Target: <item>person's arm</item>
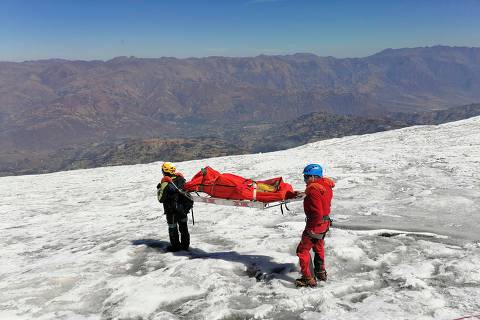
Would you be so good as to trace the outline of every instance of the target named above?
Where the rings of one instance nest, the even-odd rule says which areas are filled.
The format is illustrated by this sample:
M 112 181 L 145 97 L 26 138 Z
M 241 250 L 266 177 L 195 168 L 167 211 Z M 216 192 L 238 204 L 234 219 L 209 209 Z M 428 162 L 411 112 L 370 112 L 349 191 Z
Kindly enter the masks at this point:
M 159 185 L 157 185 L 157 197 L 159 202 L 163 203 L 167 195 L 176 192 L 175 187 L 171 185 L 173 183 L 171 177 L 165 176 Z

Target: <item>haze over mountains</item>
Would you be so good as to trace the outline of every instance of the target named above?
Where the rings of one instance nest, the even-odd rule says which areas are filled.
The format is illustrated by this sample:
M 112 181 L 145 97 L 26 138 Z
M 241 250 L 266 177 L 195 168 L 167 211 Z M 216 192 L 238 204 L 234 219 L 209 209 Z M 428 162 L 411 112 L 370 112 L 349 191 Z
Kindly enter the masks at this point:
M 170 58 L 148 59 L 119 57 L 108 61 L 78 61 L 56 60 L 29 61 L 20 63 L 0 62 L 0 147 L 3 151 L 0 160 L 0 174 L 25 173 L 61 169 L 67 167 L 46 168 L 40 163 L 53 155 L 61 156 L 66 148 L 77 154 L 93 143 L 112 144 L 115 148 L 126 139 L 175 138 L 189 139 L 210 136 L 220 139 L 226 144 L 241 140 L 238 134 L 259 133 L 250 146 L 237 145 L 237 153 L 256 145 L 256 150 L 277 149 L 284 146 L 275 141 L 273 133 L 280 122 L 286 124 L 310 113 L 318 113 L 325 122 L 325 112 L 338 116 L 328 118 L 333 129 L 339 116 L 371 118 L 379 121 L 376 131 L 423 122 L 412 120 L 408 113 L 430 112 L 480 102 L 480 48 L 437 46 L 433 47 L 406 49 L 389 49 L 365 58 L 338 59 L 307 54 L 298 54 L 286 56 L 260 56 L 249 58 L 214 57 L 183 59 Z M 350 120 L 353 126 L 360 120 Z M 245 127 L 253 129 L 245 133 Z

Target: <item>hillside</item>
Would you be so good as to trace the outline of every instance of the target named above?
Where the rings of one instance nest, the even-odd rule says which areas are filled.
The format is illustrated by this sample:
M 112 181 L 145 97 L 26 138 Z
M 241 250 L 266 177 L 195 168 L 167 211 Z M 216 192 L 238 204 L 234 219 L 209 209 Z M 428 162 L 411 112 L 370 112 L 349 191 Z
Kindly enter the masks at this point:
M 219 170 L 257 179 L 281 176 L 297 190 L 303 190 L 302 169 L 309 162 L 321 162 L 327 175 L 337 181 L 331 215 L 335 222 L 326 240 L 326 264 L 330 280 L 314 289 L 293 287 L 293 281 L 299 275 L 295 251 L 305 224 L 302 203 L 292 204 L 284 216 L 276 209 L 263 210 L 195 203 L 195 226 L 189 223 L 192 239 L 190 252 L 167 253 L 168 228 L 163 211 L 155 196 L 155 187 L 161 176 L 160 163 L 79 170 L 34 176 L 0 177 L 0 229 L 2 264 L 0 270 L 0 319 L 7 319 L 237 319 L 456 319 L 477 314 L 480 309 L 480 257 L 478 213 L 480 209 L 480 117 L 470 119 L 436 126 L 418 126 L 372 134 L 321 141 L 278 152 L 203 159 L 177 163 L 177 167 L 190 179 L 203 166 L 209 165 Z
M 207 122 L 215 121 L 221 126 L 228 126 L 232 123 L 254 122 L 259 123 L 288 121 L 313 112 L 328 112 L 334 114 L 373 117 L 390 112 L 416 112 L 478 102 L 480 98 L 480 48 L 473 48 L 436 46 L 432 47 L 394 50 L 390 49 L 365 58 L 338 59 L 307 54 L 298 54 L 286 56 L 260 56 L 249 58 L 214 57 L 183 59 L 168 58 L 146 59 L 121 57 L 106 61 L 78 61 L 56 60 L 27 61 L 22 63 L 0 62 L 0 146 L 4 151 L 29 150 L 42 151 L 86 143 L 108 142 L 124 138 L 177 137 L 188 129 Z
M 275 123 L 251 124 L 239 124 L 223 127 L 215 123 L 207 124 L 193 128 L 181 138 L 169 138 L 155 137 L 147 139 L 126 139 L 61 148 L 53 152 L 33 152 L 11 153 L 5 152 L 0 155 L 0 175 L 10 175 L 42 173 L 66 170 L 104 166 L 133 164 L 153 162 L 163 158 L 172 161 L 182 161 L 210 157 L 281 150 L 320 140 L 385 131 L 414 125 L 437 124 L 464 119 L 480 115 L 480 104 L 475 104 L 436 111 L 413 113 L 394 113 L 385 117 L 372 119 L 357 117 L 336 115 L 322 112 L 312 113 L 290 121 Z

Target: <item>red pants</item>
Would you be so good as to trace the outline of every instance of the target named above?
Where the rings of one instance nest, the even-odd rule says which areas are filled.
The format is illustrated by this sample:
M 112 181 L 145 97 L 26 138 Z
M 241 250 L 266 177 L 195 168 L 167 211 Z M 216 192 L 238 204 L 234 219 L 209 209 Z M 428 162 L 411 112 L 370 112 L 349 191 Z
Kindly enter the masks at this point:
M 302 238 L 297 248 L 297 255 L 299 258 L 300 266 L 302 275 L 306 277 L 310 277 L 312 276 L 310 268 L 311 258 L 310 254 L 310 250 L 313 248 L 315 254 L 314 259 L 314 266 L 315 272 L 319 272 L 325 270 L 324 244 L 324 240 L 311 239 L 311 238 L 305 235 L 302 235 Z

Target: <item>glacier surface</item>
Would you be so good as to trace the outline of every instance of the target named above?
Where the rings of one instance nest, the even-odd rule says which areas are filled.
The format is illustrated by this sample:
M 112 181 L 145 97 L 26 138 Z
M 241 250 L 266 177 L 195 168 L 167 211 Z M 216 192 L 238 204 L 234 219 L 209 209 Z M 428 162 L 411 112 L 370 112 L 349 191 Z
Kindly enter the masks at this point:
M 294 287 L 293 280 L 299 275 L 295 250 L 304 226 L 304 216 L 301 203 L 292 204 L 283 217 L 277 209 L 260 210 L 201 204 L 195 204 L 195 225 L 190 225 L 193 246 L 189 252 L 166 253 L 168 241 L 166 220 L 155 195 L 155 187 L 161 177 L 160 163 L 81 170 L 41 175 L 0 178 L 0 256 L 0 319 L 366 319 L 453 319 L 480 313 L 480 117 L 437 126 L 421 126 L 380 133 L 322 141 L 279 152 L 205 159 L 178 163 L 177 167 L 188 178 L 207 164 L 220 171 L 257 179 L 282 176 L 298 190 L 304 189 L 301 172 L 304 165 L 311 162 L 320 163 L 337 184 L 332 209 L 334 225 L 326 240 L 326 259 L 329 281 L 314 289 Z

